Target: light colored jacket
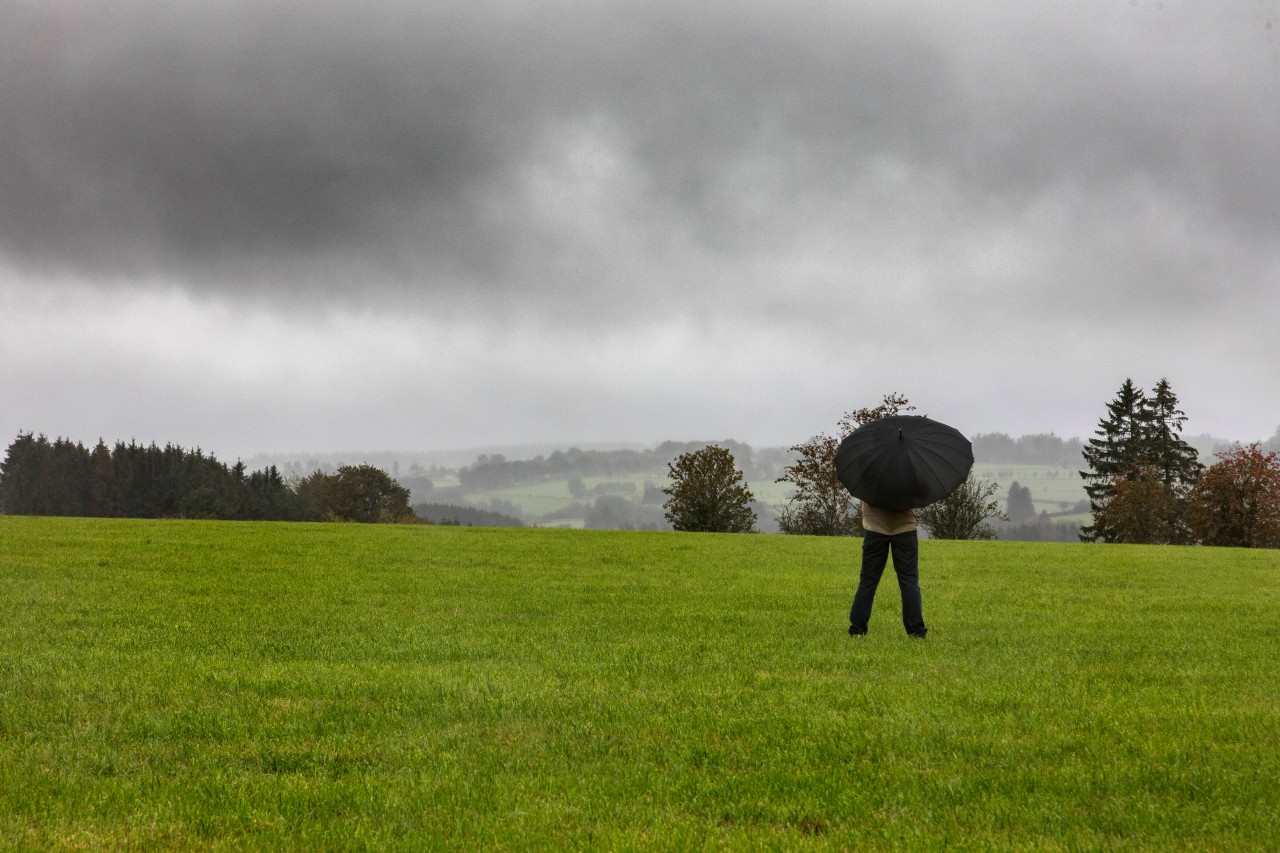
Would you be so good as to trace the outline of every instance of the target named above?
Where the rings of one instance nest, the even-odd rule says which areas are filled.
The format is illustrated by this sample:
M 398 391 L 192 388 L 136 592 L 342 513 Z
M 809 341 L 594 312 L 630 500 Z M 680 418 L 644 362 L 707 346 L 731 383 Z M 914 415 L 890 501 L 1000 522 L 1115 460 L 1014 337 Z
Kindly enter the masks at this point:
M 917 526 L 914 510 L 894 511 L 873 506 L 863 501 L 862 506 L 862 523 L 865 530 L 891 536 L 916 530 Z

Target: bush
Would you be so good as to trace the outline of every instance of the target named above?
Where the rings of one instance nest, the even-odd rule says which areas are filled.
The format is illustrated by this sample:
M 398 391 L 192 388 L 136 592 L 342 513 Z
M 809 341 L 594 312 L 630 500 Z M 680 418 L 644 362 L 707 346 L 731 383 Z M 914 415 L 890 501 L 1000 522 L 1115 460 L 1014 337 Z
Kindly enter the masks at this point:
M 916 511 L 917 522 L 934 539 L 987 540 L 996 538 L 995 530 L 986 520 L 990 518 L 1008 520 L 1000 508 L 999 502 L 991 499 L 998 489 L 996 483 L 975 478 L 971 473 L 961 485 L 946 498 L 929 506 Z

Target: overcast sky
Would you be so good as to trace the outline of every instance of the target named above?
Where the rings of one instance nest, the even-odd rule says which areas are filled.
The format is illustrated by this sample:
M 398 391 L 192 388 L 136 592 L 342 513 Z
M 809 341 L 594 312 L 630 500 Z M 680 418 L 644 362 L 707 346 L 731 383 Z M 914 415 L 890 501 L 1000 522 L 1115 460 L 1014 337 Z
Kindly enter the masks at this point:
M 1126 376 L 1147 389 L 1167 376 L 1188 415 L 1187 433 L 1264 440 L 1280 427 L 1280 7 L 1276 0 L 1083 0 L 1071 3 L 815 2 L 304 0 L 0 0 L 0 436 L 6 445 L 19 431 L 200 446 L 225 459 L 265 452 L 451 448 L 504 443 L 728 439 L 782 446 L 834 429 L 841 414 L 895 391 L 963 432 L 1090 434 Z

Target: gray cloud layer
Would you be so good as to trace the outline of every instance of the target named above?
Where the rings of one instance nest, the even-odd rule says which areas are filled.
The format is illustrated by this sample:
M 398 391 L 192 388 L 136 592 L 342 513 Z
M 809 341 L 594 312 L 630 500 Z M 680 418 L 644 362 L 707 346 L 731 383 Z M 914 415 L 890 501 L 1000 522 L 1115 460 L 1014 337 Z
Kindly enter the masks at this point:
M 6 254 L 27 267 L 172 278 L 213 289 L 280 287 L 325 296 L 363 282 L 393 283 L 413 291 L 532 290 L 555 298 L 662 272 L 711 256 L 794 252 L 809 230 L 853 230 L 865 224 L 840 212 L 865 201 L 864 214 L 922 229 L 922 211 L 985 218 L 992 227 L 1021 218 L 1043 198 L 1076 199 L 1124 233 L 1154 204 L 1228 231 L 1245 251 L 1272 252 L 1280 223 L 1275 32 L 1265 9 L 1213 3 L 1211 9 L 1096 3 L 1028 14 L 1021 4 L 988 5 L 975 12 L 874 5 L 661 4 L 142 3 L 9 5 L 0 50 L 5 57 L 1 226 Z M 618 260 L 620 246 L 645 259 L 632 270 Z M 876 182 L 885 170 L 902 170 L 895 187 Z
M 230 315 L 215 329 L 165 293 L 207 305 L 254 305 L 279 318 L 304 310 L 395 316 L 406 353 L 462 376 L 481 355 L 464 338 L 528 342 L 469 378 L 482 389 L 504 375 L 543 412 L 545 439 L 566 410 L 585 425 L 607 394 L 618 420 L 656 409 L 676 374 L 690 386 L 716 375 L 724 411 L 757 418 L 749 394 L 763 386 L 793 397 L 773 409 L 806 412 L 771 428 L 771 438 L 827 429 L 847 394 L 852 406 L 893 388 L 972 409 L 978 428 L 1043 429 L 1094 422 L 1093 411 L 1129 372 L 1147 386 L 1165 373 L 1218 410 L 1254 391 L 1240 419 L 1269 432 L 1279 387 L 1271 367 L 1280 259 L 1280 21 L 1274 0 L 928 4 L 877 2 L 429 2 L 60 0 L 0 3 L 0 310 L 43 335 L 60 320 L 29 295 L 62 285 L 69 296 L 48 305 L 100 305 L 75 290 L 133 298 L 103 302 L 96 314 L 144 305 L 230 346 L 241 340 Z M 307 326 L 264 326 L 310 355 L 330 347 L 332 317 L 310 316 Z M 625 372 L 555 383 L 604 347 Z M 363 374 L 308 376 L 295 368 L 304 390 L 371 387 Z M 51 370 L 30 362 L 19 397 L 37 408 Z M 447 389 L 452 409 L 501 412 L 505 404 Z M 744 345 L 768 375 L 735 375 L 722 367 Z M 676 436 L 672 416 L 628 436 L 574 431 L 581 438 Z M 245 378 L 228 368 L 225 395 L 233 399 Z M 589 379 L 594 397 L 570 398 L 568 387 Z M 1038 407 L 1019 424 L 1014 396 Z M 1068 392 L 1043 379 L 1083 376 Z M 683 423 L 701 425 L 692 393 Z M 458 414 L 458 435 L 478 419 Z M 997 370 L 988 352 L 1008 347 Z

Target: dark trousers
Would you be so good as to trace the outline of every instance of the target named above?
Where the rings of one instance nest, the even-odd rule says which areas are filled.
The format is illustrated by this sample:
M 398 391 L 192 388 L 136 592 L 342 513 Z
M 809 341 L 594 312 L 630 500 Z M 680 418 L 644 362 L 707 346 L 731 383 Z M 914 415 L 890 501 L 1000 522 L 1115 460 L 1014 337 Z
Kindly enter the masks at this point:
M 927 630 L 923 619 L 921 595 L 918 580 L 918 540 L 916 530 L 891 536 L 870 531 L 866 532 L 863 540 L 862 561 L 859 583 L 850 612 L 850 634 L 866 634 L 877 587 L 891 551 L 901 594 L 903 623 L 907 633 L 914 636 L 924 636 Z

